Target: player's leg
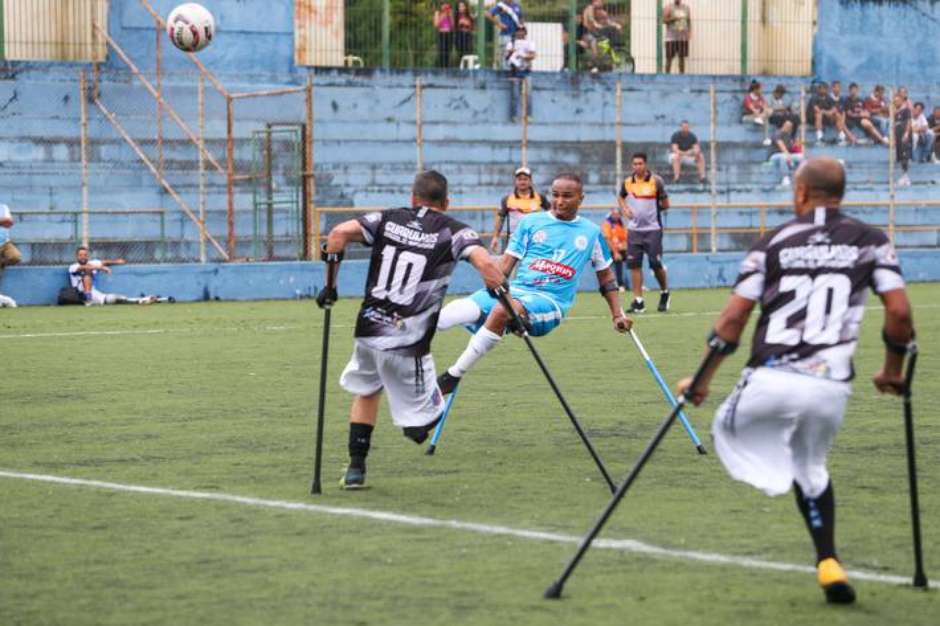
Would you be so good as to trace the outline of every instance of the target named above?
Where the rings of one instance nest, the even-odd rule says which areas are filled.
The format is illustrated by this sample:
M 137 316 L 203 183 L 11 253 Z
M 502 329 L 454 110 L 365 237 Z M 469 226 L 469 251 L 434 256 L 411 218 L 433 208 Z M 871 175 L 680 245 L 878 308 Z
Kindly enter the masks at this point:
M 382 381 L 379 375 L 374 351 L 356 342 L 351 357 L 340 378 L 340 385 L 347 391 L 354 395 L 350 416 L 349 442 L 348 447 L 350 461 L 341 483 L 344 489 L 357 489 L 365 486 L 366 460 L 371 444 L 371 436 L 375 425 L 382 388 Z
M 397 427 L 401 428 L 404 436 L 418 444 L 423 443 L 437 424 L 444 408 L 443 396 L 437 385 L 435 365 L 432 355 L 427 354 L 420 357 L 401 355 L 393 353 L 379 353 L 377 357 L 378 371 L 388 398 L 390 411 L 393 421 Z
M 700 183 L 704 183 L 706 179 L 705 172 L 705 165 L 706 167 L 705 159 L 700 146 L 696 144 L 693 149 L 694 150 L 695 164 Z
M 13 298 L 0 294 L 0 308 L 16 308 L 17 304 Z
M 673 175 L 672 183 L 678 183 L 680 179 L 681 175 L 681 158 L 679 154 L 675 153 L 670 153 L 669 158 L 672 167 Z
M 635 313 L 641 313 L 645 311 L 645 304 L 643 298 L 643 283 L 642 264 L 645 248 L 645 233 L 642 231 L 632 231 L 629 235 L 627 248 L 626 265 L 631 274 L 633 293 L 634 297 L 629 310 Z
M 485 305 L 487 314 L 495 301 L 484 290 L 480 290 L 469 297 L 456 299 L 444 306 L 439 315 L 437 326 L 437 330 L 447 330 L 458 325 L 464 326 L 475 332 L 486 318 L 483 308 Z
M 481 308 L 488 308 L 488 312 L 485 322 L 471 337 L 466 348 L 453 365 L 444 372 L 438 381 L 441 391 L 445 395 L 450 394 L 464 375 L 484 356 L 499 344 L 511 317 L 500 302 L 493 299 L 493 303 Z M 513 303 L 519 316 L 528 315 L 521 303 L 514 299 Z
M 852 603 L 856 597 L 838 560 L 835 544 L 835 502 L 832 484 L 826 465 L 826 455 L 841 425 L 849 393 L 848 384 L 810 379 L 801 386 L 800 398 L 805 408 L 789 442 L 792 453 L 796 502 L 813 542 L 817 555 L 817 579 L 830 603 Z
M 686 71 L 686 59 L 688 55 L 688 42 L 683 41 L 678 44 L 679 49 L 678 54 L 679 59 L 678 63 L 679 73 L 684 75 Z
M 673 42 L 670 41 L 665 43 L 666 54 L 666 58 L 665 73 L 669 74 L 671 71 L 672 64 L 675 53 L 675 47 Z
M 658 312 L 664 312 L 668 311 L 670 304 L 670 293 L 668 283 L 667 271 L 662 261 L 662 248 L 663 234 L 662 230 L 649 232 L 648 251 L 649 265 L 654 274 L 660 287 L 660 297 L 658 307 Z

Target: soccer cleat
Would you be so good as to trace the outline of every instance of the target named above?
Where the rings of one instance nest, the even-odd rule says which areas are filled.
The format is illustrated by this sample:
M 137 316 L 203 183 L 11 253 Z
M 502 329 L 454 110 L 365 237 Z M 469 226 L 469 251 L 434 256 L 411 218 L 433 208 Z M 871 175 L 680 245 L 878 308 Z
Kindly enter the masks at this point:
M 445 372 L 438 377 L 437 383 L 442 395 L 446 396 L 453 392 L 454 389 L 459 383 L 462 378 L 451 375 L 446 369 Z
M 829 557 L 817 563 L 817 579 L 824 592 L 827 602 L 837 604 L 852 604 L 856 598 L 854 589 L 848 582 L 848 578 L 840 563 L 835 558 Z
M 346 490 L 355 490 L 365 488 L 365 468 L 360 468 L 349 466 L 340 481 L 340 487 Z
M 645 312 L 645 301 L 638 299 L 634 299 L 629 309 L 629 313 L 641 313 Z
M 669 310 L 670 300 L 670 291 L 665 291 L 661 292 L 658 307 L 658 312 L 666 312 Z

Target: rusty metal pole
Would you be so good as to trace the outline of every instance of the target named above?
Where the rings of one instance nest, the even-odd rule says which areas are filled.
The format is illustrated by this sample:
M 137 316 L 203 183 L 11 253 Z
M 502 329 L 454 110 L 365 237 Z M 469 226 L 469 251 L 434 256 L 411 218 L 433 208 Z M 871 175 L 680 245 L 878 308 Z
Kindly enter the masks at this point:
M 162 107 L 162 47 L 163 33 L 158 22 L 155 19 L 156 47 L 155 63 L 156 81 L 156 90 L 160 97 L 156 98 L 156 135 L 158 155 L 158 170 L 162 177 L 165 173 L 165 164 L 163 146 Z
M 236 256 L 235 211 L 234 166 L 235 151 L 234 138 L 234 101 L 229 95 L 226 99 L 227 121 L 226 148 L 227 208 L 227 253 L 230 261 L 234 260 Z
M 88 135 L 87 94 L 87 86 L 85 70 L 83 68 L 80 72 L 80 114 L 81 118 L 80 129 L 81 173 L 81 198 L 82 220 L 82 231 L 81 242 L 86 248 L 89 244 L 89 212 Z
M 421 78 L 417 76 L 415 85 L 416 95 L 416 160 L 417 170 L 420 174 L 424 169 L 423 144 L 423 90 Z
M 522 130 L 521 153 L 521 163 L 522 167 L 528 167 L 528 78 L 523 78 L 520 83 L 521 97 L 521 118 Z M 515 88 L 514 84 L 511 88 Z
M 710 220 L 710 251 L 715 254 L 718 249 L 717 214 L 717 106 L 716 89 L 713 83 L 709 89 L 710 101 Z
M 199 186 L 198 216 L 200 221 L 205 225 L 207 205 L 207 183 L 204 151 L 205 133 L 205 77 L 200 73 L 197 84 L 198 114 L 198 131 L 199 145 L 198 152 Z M 205 230 L 204 228 L 200 230 L 199 258 L 201 263 L 206 263 L 207 256 Z
M 315 209 L 314 142 L 314 97 L 313 76 L 308 74 L 305 97 L 306 117 L 305 130 L 304 187 L 306 196 L 304 206 L 305 215 L 304 222 L 304 259 L 309 260 L 314 260 L 319 246 L 319 215 Z
M 895 179 L 896 149 L 895 115 L 894 94 L 892 89 L 889 94 L 889 142 L 888 177 L 889 195 L 888 218 L 888 232 L 890 241 L 894 246 L 895 238 L 896 204 L 896 188 Z
M 622 121 L 623 107 L 623 98 L 622 83 L 618 80 L 616 84 L 616 103 L 615 126 L 615 142 L 616 146 L 615 163 L 615 173 L 617 186 L 621 184 L 623 180 L 623 157 L 622 153 L 623 149 L 623 125 Z

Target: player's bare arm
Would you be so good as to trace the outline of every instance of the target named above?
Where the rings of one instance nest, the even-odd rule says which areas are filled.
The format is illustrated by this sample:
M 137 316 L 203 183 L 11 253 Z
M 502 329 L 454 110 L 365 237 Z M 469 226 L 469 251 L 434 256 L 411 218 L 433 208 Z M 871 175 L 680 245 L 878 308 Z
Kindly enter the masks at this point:
M 116 259 L 105 259 L 101 261 L 103 267 L 115 266 L 124 265 L 126 264 L 126 260 L 122 258 Z
M 504 254 L 500 259 L 500 269 L 505 278 L 510 277 L 518 261 L 517 258 L 509 254 Z
M 470 254 L 467 260 L 480 274 L 487 289 L 494 289 L 502 285 L 505 280 L 505 275 L 498 265 L 495 263 L 489 254 L 484 248 L 477 246 Z
M 333 228 L 330 232 L 327 239 L 326 248 L 326 253 L 341 253 L 350 242 L 364 242 L 365 240 L 360 223 L 355 218 L 342 223 Z
M 617 194 L 616 197 L 619 207 L 620 205 L 621 212 L 624 218 L 628 220 L 633 220 L 633 214 L 628 205 L 626 199 Z
M 886 344 L 884 366 L 873 378 L 873 383 L 879 392 L 898 395 L 904 392 L 904 378 L 902 370 L 906 352 L 906 348 L 913 338 L 913 324 L 911 307 L 905 289 L 896 289 L 880 294 L 885 311 L 885 321 L 883 329 L 883 336 Z
M 732 295 L 719 317 L 714 327 L 714 333 L 725 342 L 732 345 L 738 344 L 754 307 L 755 301 L 736 295 Z M 710 366 L 704 373 L 702 380 L 697 389 L 691 390 L 690 399 L 697 407 L 708 397 L 710 382 L 726 355 L 718 354 L 713 359 Z M 679 381 L 677 385 L 677 392 L 682 395 L 688 391 L 692 381 L 690 376 Z
M 628 332 L 632 327 L 633 321 L 625 315 L 618 297 L 619 292 L 614 273 L 609 267 L 596 272 L 598 283 L 601 294 L 608 304 L 610 311 L 614 328 L 617 332 L 624 333 Z
M 493 235 L 490 246 L 491 250 L 495 253 L 499 253 L 499 238 L 503 223 L 502 215 L 497 210 L 494 224 Z

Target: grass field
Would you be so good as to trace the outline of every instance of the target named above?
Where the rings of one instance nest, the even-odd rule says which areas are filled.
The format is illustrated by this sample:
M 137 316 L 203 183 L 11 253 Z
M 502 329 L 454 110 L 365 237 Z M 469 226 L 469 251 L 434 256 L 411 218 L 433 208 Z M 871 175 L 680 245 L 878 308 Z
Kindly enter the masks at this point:
M 312 303 L 295 301 L 82 309 L 28 308 L 0 311 L 0 351 L 4 363 L 0 396 L 0 624 L 684 624 L 938 624 L 940 596 L 889 582 L 855 578 L 860 603 L 850 608 L 827 607 L 811 573 L 767 569 L 766 562 L 812 566 L 813 551 L 791 496 L 772 499 L 727 478 L 715 455 L 698 457 L 681 427 L 673 429 L 604 532 L 605 539 L 634 539 L 645 544 L 616 543 L 590 552 L 558 602 L 540 598 L 575 549 L 569 537 L 584 534 L 609 497 L 600 477 L 521 341 L 510 337 L 465 380 L 437 455 L 429 458 L 392 428 L 384 405 L 370 455 L 368 491 L 348 493 L 336 486 L 346 459 L 348 399 L 336 382 L 350 351 L 356 301 L 343 301 L 336 307 L 329 378 L 324 495 L 309 496 L 313 428 L 322 314 Z M 858 376 L 845 425 L 830 458 L 837 500 L 839 554 L 851 569 L 909 579 L 912 568 L 901 402 L 876 394 L 868 381 L 881 361 L 880 311 L 870 310 L 856 360 Z M 630 341 L 613 333 L 598 295 L 582 294 L 570 320 L 537 345 L 615 476 L 624 476 L 668 409 Z M 922 351 L 915 397 L 927 573 L 940 576 L 940 431 L 936 408 L 940 400 L 940 285 L 911 288 Z M 675 293 L 673 312 L 639 317 L 637 330 L 667 381 L 692 372 L 725 291 L 684 291 Z M 707 446 L 710 417 L 739 374 L 746 348 L 725 364 L 706 406 L 688 413 Z M 439 333 L 434 349 L 439 367 L 449 364 L 467 342 L 466 332 Z M 48 482 L 24 477 L 26 473 L 199 493 L 128 491 L 128 487 Z M 700 553 L 730 557 L 724 565 L 703 560 Z M 668 549 L 657 556 L 642 552 L 643 545 Z M 379 511 L 411 517 L 365 516 L 364 511 Z

